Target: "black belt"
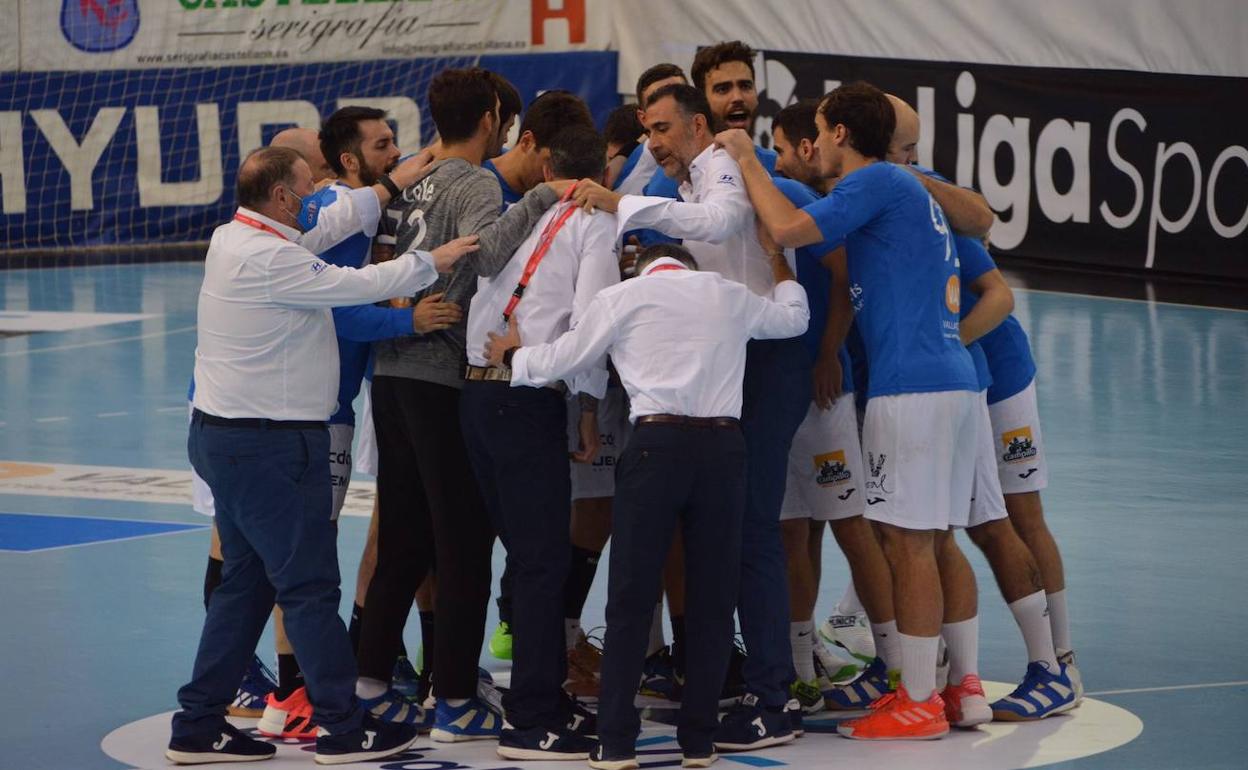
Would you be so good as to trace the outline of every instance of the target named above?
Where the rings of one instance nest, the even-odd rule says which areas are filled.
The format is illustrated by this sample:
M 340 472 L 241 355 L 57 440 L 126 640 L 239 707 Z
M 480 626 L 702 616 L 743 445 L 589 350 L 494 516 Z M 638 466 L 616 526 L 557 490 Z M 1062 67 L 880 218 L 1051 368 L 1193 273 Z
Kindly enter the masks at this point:
M 198 419 L 205 424 L 235 428 L 302 430 L 318 430 L 326 428 L 327 423 L 322 421 L 292 421 L 274 420 L 262 418 L 225 418 L 205 413 L 198 409 L 194 409 L 192 419 Z
M 712 429 L 739 429 L 741 423 L 737 418 L 727 417 L 697 417 L 668 414 L 643 415 L 637 419 L 637 425 L 648 424 L 655 424 L 676 425 L 688 427 Z

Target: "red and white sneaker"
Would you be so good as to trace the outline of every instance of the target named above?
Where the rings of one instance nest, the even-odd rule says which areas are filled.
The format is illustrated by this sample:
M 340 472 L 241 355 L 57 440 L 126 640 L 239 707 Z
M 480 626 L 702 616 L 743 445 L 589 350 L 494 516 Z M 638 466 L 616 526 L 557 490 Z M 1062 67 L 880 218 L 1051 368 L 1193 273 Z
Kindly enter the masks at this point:
M 912 700 L 902 685 L 895 692 L 887 694 L 871 704 L 871 713 L 861 718 L 842 722 L 837 729 L 842 736 L 858 740 L 929 740 L 941 738 L 949 732 L 949 723 L 946 718 L 944 701 L 935 691 L 927 701 L 919 702 Z
M 961 728 L 970 728 L 993 721 L 993 713 L 985 695 L 980 678 L 973 674 L 966 674 L 958 685 L 949 684 L 940 695 L 945 704 L 945 712 L 947 720 L 951 725 Z
M 307 695 L 306 687 L 300 687 L 284 700 L 278 700 L 275 693 L 271 693 L 267 696 L 265 710 L 256 728 L 260 734 L 270 737 L 299 740 L 313 740 L 317 738 L 318 728 L 313 719 L 313 710 Z

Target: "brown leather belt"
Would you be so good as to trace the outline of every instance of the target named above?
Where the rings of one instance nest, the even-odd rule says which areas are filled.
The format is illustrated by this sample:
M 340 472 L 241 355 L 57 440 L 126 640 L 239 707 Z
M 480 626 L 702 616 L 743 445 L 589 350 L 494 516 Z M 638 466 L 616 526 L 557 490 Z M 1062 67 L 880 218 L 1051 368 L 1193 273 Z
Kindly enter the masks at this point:
M 637 425 L 650 424 L 675 425 L 698 428 L 713 429 L 739 429 L 741 423 L 737 418 L 727 417 L 697 417 L 668 414 L 643 415 L 637 419 Z
M 506 367 L 480 367 L 468 364 L 465 369 L 465 380 L 476 381 L 511 382 L 512 370 Z M 566 394 L 567 387 L 564 382 L 560 381 L 544 387 Z

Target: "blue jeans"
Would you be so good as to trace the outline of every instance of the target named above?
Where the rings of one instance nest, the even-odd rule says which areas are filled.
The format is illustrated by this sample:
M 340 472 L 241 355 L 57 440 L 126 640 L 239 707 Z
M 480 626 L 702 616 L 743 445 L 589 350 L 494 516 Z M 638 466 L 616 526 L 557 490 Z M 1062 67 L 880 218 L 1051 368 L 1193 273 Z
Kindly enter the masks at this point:
M 356 669 L 347 631 L 338 613 L 340 595 L 335 526 L 331 520 L 332 498 L 328 461 L 329 438 L 327 429 L 246 428 L 207 424 L 197 412 L 191 423 L 188 447 L 191 464 L 213 491 L 224 564 L 222 581 L 210 601 L 190 682 L 177 692 L 181 709 L 173 718 L 174 737 L 185 737 L 215 730 L 236 693 L 275 602 L 283 609 L 286 632 L 300 661 L 317 724 L 335 734 L 359 729 L 363 712 L 354 692 Z

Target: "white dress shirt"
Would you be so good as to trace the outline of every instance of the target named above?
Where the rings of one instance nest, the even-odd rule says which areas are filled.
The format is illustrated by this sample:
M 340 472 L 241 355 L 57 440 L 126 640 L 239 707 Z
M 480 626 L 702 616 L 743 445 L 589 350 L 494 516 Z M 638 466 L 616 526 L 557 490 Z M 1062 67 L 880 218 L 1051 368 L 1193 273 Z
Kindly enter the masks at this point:
M 758 240 L 753 208 L 742 179 L 739 165 L 721 148 L 711 145 L 702 151 L 690 165 L 690 181 L 679 186 L 681 201 L 655 196 L 627 195 L 620 200 L 617 215 L 619 233 L 644 228 L 653 229 L 671 237 L 684 239 L 684 245 L 695 257 L 701 271 L 711 271 L 743 284 L 758 295 L 769 296 L 774 285 L 769 259 Z M 792 268 L 794 263 L 792 252 L 785 252 Z
M 598 292 L 619 282 L 619 274 L 615 216 L 602 210 L 591 215 L 577 208 L 557 233 L 547 252 L 536 269 L 515 310 L 523 345 L 535 345 L 553 341 L 576 324 Z M 561 204 L 549 209 L 499 274 L 491 278 L 478 278 L 477 291 L 471 302 L 467 325 L 467 358 L 470 365 L 486 367 L 485 349 L 489 332 L 506 333 L 503 313 L 531 256 L 539 244 L 543 230 L 559 216 L 569 204 Z M 609 378 L 604 357 L 566 380 L 569 390 L 603 398 Z
M 544 386 L 593 365 L 608 353 L 630 398 L 632 420 L 651 414 L 671 414 L 696 417 L 740 417 L 747 340 L 792 337 L 804 333 L 810 316 L 804 289 L 794 281 L 785 281 L 774 287 L 775 300 L 756 295 L 742 285 L 710 272 L 686 270 L 678 261 L 662 257 L 648 264 L 640 276 L 599 292 L 576 326 L 553 343 L 521 348 L 513 354 L 511 385 Z
M 314 421 L 326 421 L 336 408 L 339 373 L 337 344 L 331 308 L 375 302 L 395 296 L 409 296 L 430 285 L 438 278 L 430 253 L 410 251 L 393 261 L 356 270 L 330 265 L 296 242 L 299 231 L 242 207 L 238 213 L 272 229 L 266 230 L 235 220 L 218 227 L 213 233 L 205 264 L 205 275 L 198 302 L 198 342 L 196 351 L 194 407 L 219 417 Z

